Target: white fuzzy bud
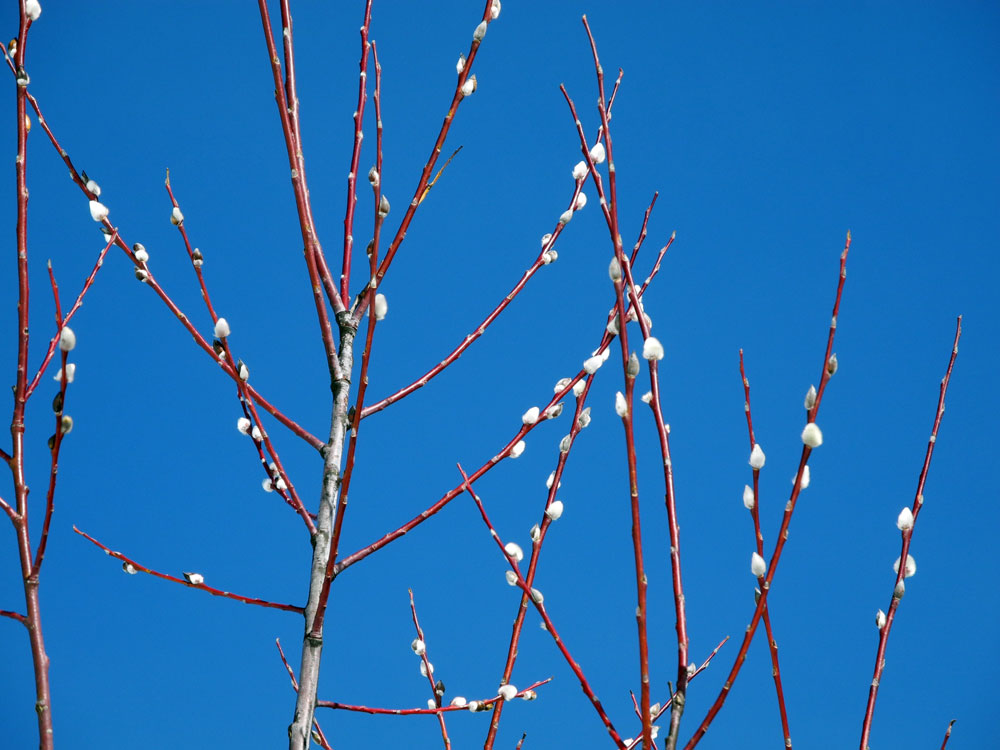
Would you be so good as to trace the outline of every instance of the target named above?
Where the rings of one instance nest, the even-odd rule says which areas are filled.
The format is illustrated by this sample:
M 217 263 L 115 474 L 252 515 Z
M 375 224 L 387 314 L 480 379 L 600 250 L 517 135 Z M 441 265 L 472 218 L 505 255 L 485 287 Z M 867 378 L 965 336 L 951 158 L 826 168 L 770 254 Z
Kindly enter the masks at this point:
M 470 712 L 475 712 L 479 711 L 480 705 L 478 701 L 473 700 L 473 701 L 468 702 L 467 707 Z
M 149 259 L 149 255 L 144 246 L 140 243 L 136 243 L 133 247 L 134 258 L 140 263 L 146 263 Z
M 94 200 L 90 200 L 89 205 L 90 213 L 94 221 L 99 222 L 103 222 L 109 216 L 109 209 L 102 203 Z
M 134 565 L 127 562 L 123 562 L 122 568 L 124 572 L 130 575 L 134 575 L 138 572 Z
M 645 339 L 643 346 L 643 357 L 650 361 L 656 360 L 657 361 L 662 360 L 664 356 L 664 348 L 656 337 L 650 336 Z
M 368 179 L 370 183 L 373 187 L 377 187 L 380 183 L 380 176 L 378 171 L 375 166 L 372 166 L 369 171 L 368 175 Z
M 896 522 L 897 528 L 904 532 L 912 529 L 914 521 L 913 513 L 909 507 L 904 507 L 899 514 Z
M 522 415 L 522 423 L 525 425 L 531 425 L 536 423 L 541 412 L 537 406 L 533 406 Z
M 216 322 L 214 328 L 214 333 L 215 337 L 220 339 L 228 337 L 231 333 L 230 327 L 226 319 L 220 316 Z
M 550 419 L 556 418 L 561 415 L 564 409 L 564 402 L 559 402 L 547 408 L 545 412 L 545 418 Z
M 607 332 L 614 336 L 618 335 L 620 331 L 619 320 L 619 316 L 615 315 L 608 323 L 606 327 Z
M 589 169 L 588 165 L 586 161 L 579 161 L 574 167 L 572 171 L 572 177 L 577 181 L 585 179 L 588 173 Z
M 543 604 L 544 600 L 544 597 L 541 591 L 535 588 L 531 588 L 531 597 L 534 603 L 539 604 Z
M 429 674 L 433 674 L 434 668 L 433 664 L 428 661 L 421 660 L 419 668 L 420 674 L 426 678 Z
M 641 398 L 642 401 L 647 404 L 651 404 L 653 397 L 652 391 L 648 391 L 642 395 Z
M 455 696 L 451 701 L 450 705 L 456 707 L 463 707 L 467 706 L 467 700 L 462 696 Z
M 529 535 L 533 543 L 534 542 L 538 542 L 540 538 L 541 534 L 539 525 L 535 523 L 529 531 Z
M 543 265 L 547 265 L 553 262 L 558 259 L 558 252 L 554 250 L 550 250 L 543 253 L 542 257 L 542 261 Z
M 75 377 L 76 363 L 67 363 L 65 370 L 66 370 L 66 379 L 67 383 L 72 383 Z M 63 370 L 61 367 L 55 374 L 54 378 L 57 382 L 61 382 L 63 375 Z
M 59 342 L 59 349 L 64 352 L 68 352 L 74 349 L 76 345 L 76 337 L 74 332 L 68 326 L 64 326 L 60 331 Z
M 507 684 L 500 687 L 497 694 L 506 701 L 512 700 L 517 694 L 517 688 L 511 684 Z
M 383 219 L 390 213 L 391 208 L 390 203 L 386 195 L 382 194 L 380 198 L 378 210 L 378 216 Z M 475 88 L 473 79 L 473 88 Z
M 836 353 L 832 353 L 830 357 L 827 362 L 826 369 L 830 376 L 833 376 L 837 372 L 838 368 L 838 361 Z
M 587 197 L 585 193 L 581 192 L 577 197 L 575 204 L 575 210 L 579 210 L 585 207 L 587 203 Z
M 476 42 L 481 42 L 484 37 L 485 37 L 488 25 L 486 21 L 482 21 L 476 28 L 473 35 L 473 40 Z
M 806 410 L 812 409 L 815 404 L 817 396 L 817 392 L 814 386 L 810 385 L 804 400 L 804 406 Z
M 628 414 L 628 406 L 624 395 L 620 391 L 616 393 L 615 400 L 615 410 L 617 415 L 622 418 L 626 417 Z
M 579 398 L 583 393 L 586 387 L 586 379 L 581 379 L 575 383 L 572 390 L 575 397 Z
M 805 489 L 809 486 L 811 479 L 811 474 L 810 467 L 807 465 L 803 467 L 801 482 L 800 485 L 800 489 Z M 794 483 L 794 477 L 793 480 Z
M 916 564 L 915 560 L 911 555 L 907 555 L 904 576 L 907 578 L 912 577 L 916 571 Z M 897 558 L 893 565 L 894 572 L 899 573 L 900 559 Z
M 524 558 L 523 552 L 520 546 L 514 542 L 508 542 L 504 548 L 506 554 L 517 562 L 520 562 Z
M 554 385 L 553 392 L 557 394 L 561 393 L 563 390 L 567 388 L 572 381 L 572 378 L 562 378 Z
M 572 443 L 572 439 L 571 435 L 566 434 L 561 440 L 559 444 L 559 451 L 562 453 L 567 453 L 570 448 Z
M 246 365 L 240 362 L 238 369 L 238 376 L 240 380 L 246 382 L 249 377 L 249 371 Z
M 387 314 L 388 306 L 386 297 L 382 294 L 376 294 L 373 307 L 376 320 L 379 321 L 383 320 Z
M 743 503 L 746 509 L 751 510 L 755 507 L 755 497 L 753 489 L 749 485 L 745 485 L 743 493 Z
M 595 165 L 603 163 L 606 158 L 606 150 L 603 143 L 597 143 L 590 149 L 590 156 Z
M 581 411 L 579 416 L 577 422 L 581 429 L 586 428 L 591 422 L 591 407 L 588 406 Z
M 465 55 L 461 53 L 456 64 L 456 70 L 457 74 L 461 75 L 465 68 L 466 62 Z
M 549 243 L 552 237 L 552 233 L 547 233 L 542 236 L 541 240 L 541 244 L 543 248 Z
M 767 568 L 766 563 L 762 556 L 755 552 L 752 554 L 751 567 L 751 572 L 756 578 L 760 578 L 765 575 Z
M 568 209 L 562 213 L 559 218 L 559 223 L 564 225 L 569 223 L 573 216 L 573 209 Z
M 877 629 L 882 630 L 886 623 L 886 614 L 879 608 L 876 615 L 876 621 Z
M 264 478 L 261 483 L 262 489 L 266 492 L 273 492 L 274 488 L 272 478 Z
M 490 11 L 490 16 L 491 20 L 496 20 L 500 14 L 501 10 L 501 4 L 500 0 L 492 0 Z
M 583 366 L 584 371 L 589 375 L 591 375 L 597 371 L 604 363 L 605 359 L 602 355 L 598 354 L 591 357 L 584 361 Z
M 175 206 L 172 210 L 170 217 L 171 223 L 178 226 L 184 222 L 184 216 L 179 207 Z
M 531 701 L 537 699 L 537 693 L 533 690 L 527 690 L 521 696 L 523 700 L 527 701 Z
M 555 471 L 551 472 L 546 481 L 546 488 L 550 490 L 555 480 Z
M 259 427 L 255 425 L 252 429 L 250 434 L 253 439 L 257 442 L 262 441 L 262 433 Z
M 801 436 L 803 443 L 810 448 L 815 448 L 821 445 L 823 441 L 822 433 L 819 427 L 815 423 L 811 422 L 805 426 Z
M 244 435 L 249 434 L 251 427 L 251 420 L 245 417 L 240 417 L 237 421 L 237 427 L 238 431 Z
M 525 440 L 519 440 L 511 449 L 509 455 L 511 459 L 517 458 L 522 455 L 525 449 L 526 445 Z
M 204 577 L 202 574 L 195 572 L 184 572 L 183 575 L 187 582 L 194 585 L 200 585 L 204 584 Z
M 427 699 L 427 708 L 430 710 L 437 708 L 436 701 L 433 699 Z
M 759 470 L 765 465 L 766 457 L 762 449 L 759 444 L 755 443 L 752 450 L 749 461 L 750 466 L 755 470 Z
M 477 90 L 477 82 L 476 75 L 474 74 L 469 77 L 461 87 L 461 93 L 463 97 L 469 96 Z
M 101 189 L 98 183 L 92 179 L 89 179 L 86 183 L 86 187 L 88 191 L 94 195 L 99 197 L 101 193 Z
M 512 586 L 516 586 L 518 581 L 517 574 L 513 571 L 509 570 L 505 572 L 505 578 L 508 585 Z
M 33 22 L 37 20 L 41 14 L 42 8 L 38 0 L 26 0 L 24 7 L 25 13 L 29 20 Z
M 554 500 L 545 511 L 545 515 L 552 521 L 558 520 L 562 515 L 564 511 L 564 505 L 562 501 L 558 500 Z
M 608 267 L 608 275 L 612 282 L 620 282 L 623 276 L 621 267 L 616 257 L 612 257 Z
M 425 642 L 421 639 L 417 638 L 411 642 L 411 648 L 417 656 L 423 656 L 426 652 L 426 646 Z

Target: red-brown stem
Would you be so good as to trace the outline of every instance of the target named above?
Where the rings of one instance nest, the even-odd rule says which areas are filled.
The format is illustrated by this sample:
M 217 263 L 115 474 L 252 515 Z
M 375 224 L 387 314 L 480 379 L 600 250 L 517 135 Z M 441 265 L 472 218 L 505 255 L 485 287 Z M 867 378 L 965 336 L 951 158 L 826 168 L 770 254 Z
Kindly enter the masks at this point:
M 27 397 L 27 372 L 29 348 L 29 285 L 27 243 L 27 215 L 28 193 L 26 179 L 27 159 L 26 86 L 16 85 L 17 142 L 16 175 L 16 195 L 17 207 L 16 240 L 18 285 L 17 324 L 18 347 L 13 411 L 11 421 L 12 448 L 9 461 L 14 487 L 16 513 L 11 517 L 15 528 L 26 606 L 26 621 L 31 649 L 36 691 L 36 708 L 40 750 L 50 750 L 53 746 L 53 729 L 48 671 L 49 659 L 45 649 L 38 589 L 39 581 L 33 570 L 28 514 L 28 485 L 24 467 L 24 420 Z M 31 24 L 25 13 L 24 0 L 21 0 L 17 50 L 14 57 L 17 69 L 23 70 L 28 30 Z
M 323 451 L 325 443 L 310 433 L 279 410 L 250 385 L 246 390 L 258 404 L 296 435 L 307 442 L 318 451 Z M 61 146 L 46 121 L 35 98 L 26 91 L 26 95 L 51 143 L 69 169 L 71 178 L 89 199 L 94 198 L 74 166 L 68 154 Z M 194 337 L 197 344 L 214 359 L 218 361 L 213 349 L 197 332 L 180 309 L 158 285 L 147 281 L 182 324 Z M 129 246 L 117 233 L 117 231 L 106 219 L 103 225 L 111 231 L 113 243 L 122 249 L 134 264 L 139 267 Z M 238 381 L 238 377 L 234 369 L 223 364 L 223 369 L 234 381 Z M 67 320 L 77 310 L 82 301 L 82 293 L 68 315 Z M 88 279 L 87 288 L 93 280 L 98 264 Z M 41 370 L 33 382 L 32 389 L 41 375 Z M 49 346 L 54 349 L 54 342 Z
M 19 622 L 27 628 L 31 628 L 29 622 L 26 616 L 16 612 L 5 610 L 0 610 L 0 616 L 9 618 Z
M 261 449 L 261 442 L 274 462 L 278 475 L 284 482 L 286 489 L 275 488 L 290 507 L 298 512 L 311 536 L 316 533 L 316 527 L 299 496 L 291 479 L 288 475 L 277 452 L 264 428 L 252 399 L 248 398 L 248 383 L 241 379 L 237 370 L 237 361 L 230 347 L 228 337 L 224 337 L 222 341 L 227 361 L 237 373 L 236 381 L 238 398 L 245 413 L 252 418 L 262 436 L 260 441 L 254 439 L 254 443 L 265 472 L 270 476 L 268 464 Z M 191 244 L 186 229 L 186 221 L 182 220 L 177 226 L 200 286 L 201 296 L 214 326 L 218 322 L 219 317 L 213 305 L 201 265 L 196 263 Z M 168 169 L 165 184 L 173 208 L 180 210 L 179 204 L 172 190 Z M 148 274 L 147 279 L 152 277 L 146 262 L 139 264 Z
M 143 572 L 158 578 L 176 583 L 192 589 L 201 590 L 212 595 L 230 599 L 258 606 L 300 613 L 304 611 L 302 607 L 295 605 L 272 602 L 267 600 L 243 596 L 208 586 L 204 584 L 193 584 L 184 579 L 162 573 L 144 566 L 119 552 L 112 550 L 88 534 L 79 529 L 74 524 L 73 531 L 91 542 L 110 556 L 132 566 L 136 571 Z
M 287 672 L 294 690 L 298 693 L 299 687 L 298 682 L 291 667 L 286 658 L 280 643 L 280 639 L 276 639 L 276 645 L 282 662 Z M 326 738 L 318 722 L 314 716 L 313 724 L 315 731 L 314 739 L 326 750 L 333 750 Z
M 274 40 L 273 31 L 266 0 L 258 0 L 258 4 L 275 86 L 275 94 L 291 172 L 291 178 L 309 278 L 321 334 L 331 378 L 335 378 L 337 353 L 333 338 L 333 332 L 323 293 L 325 287 L 327 297 L 337 313 L 343 312 L 343 303 L 332 284 L 324 286 L 328 279 L 320 275 L 318 259 L 322 252 L 313 220 L 302 155 L 302 146 L 296 135 L 297 121 L 289 111 L 290 107 L 298 112 L 298 103 L 294 88 L 294 75 L 293 62 L 288 58 L 292 47 L 290 17 L 285 18 L 286 4 L 282 2 L 283 32 L 287 73 L 286 82 L 291 88 L 290 93 L 286 92 L 286 84 L 282 83 L 281 63 Z
M 98 258 L 91 272 L 84 282 L 83 286 L 74 303 L 64 318 L 57 317 L 57 331 L 50 341 L 46 353 L 35 375 L 26 390 L 26 398 L 30 398 L 38 384 L 52 357 L 58 344 L 62 327 L 67 325 L 81 306 L 85 296 L 90 289 L 96 277 L 97 273 L 103 265 L 105 256 L 115 242 L 117 234 L 113 233 Z
M 376 273 L 376 283 L 380 284 L 403 240 L 424 194 L 460 103 L 464 99 L 461 89 L 471 72 L 481 41 L 473 38 L 463 71 L 459 74 L 452 100 L 436 139 L 430 155 L 423 169 L 412 199 Z M 368 295 L 363 293 L 356 298 L 352 307 L 353 321 L 358 324 L 368 305 Z M 491 19 L 492 0 L 486 0 L 482 20 L 488 23 Z
M 412 589 L 408 589 L 411 612 L 417 638 L 425 644 L 425 648 L 420 656 L 426 677 L 430 685 L 432 698 L 440 709 L 442 696 L 438 695 L 435 685 L 435 681 L 430 660 L 426 648 L 426 639 L 422 628 L 419 623 Z M 443 712 L 438 712 L 437 716 L 442 735 L 445 750 L 450 750 L 451 742 L 448 734 Z
M 340 293 L 342 302 L 346 306 L 350 299 L 349 286 L 350 282 L 353 244 L 353 224 L 357 199 L 356 183 L 363 137 L 363 121 L 367 97 L 367 68 L 370 45 L 368 38 L 371 21 L 372 0 L 367 0 L 365 10 L 364 21 L 360 29 L 361 43 L 361 55 L 359 65 L 358 103 L 353 116 L 354 125 L 353 132 L 353 146 L 348 179 L 348 187 L 344 225 L 344 238 L 342 271 L 340 279 Z M 374 210 L 378 211 L 378 201 Z
M 870 732 L 878 691 L 885 665 L 885 654 L 888 641 L 897 610 L 905 589 L 904 580 L 908 555 L 916 520 L 923 507 L 924 497 L 923 493 L 945 407 L 945 397 L 958 351 L 958 346 L 961 335 L 962 316 L 958 316 L 953 344 L 946 372 L 940 384 L 937 404 L 932 428 L 919 477 L 914 500 L 911 510 L 913 515 L 913 524 L 909 529 L 901 531 L 902 540 L 899 567 L 894 584 L 894 588 L 884 625 L 880 631 L 874 670 L 865 712 L 860 743 L 861 750 L 867 750 Z M 946 733 L 945 744 L 948 737 Z
M 427 715 L 469 710 L 467 706 L 443 706 L 432 709 L 425 708 L 397 709 L 381 708 L 347 704 L 334 701 L 318 700 L 317 707 L 358 712 L 370 714 L 403 716 L 412 715 Z M 515 697 L 523 697 L 526 693 L 550 682 L 552 677 L 535 682 L 517 693 Z M 479 705 L 479 711 L 487 710 L 496 702 L 500 700 L 499 695 L 476 701 Z
M 768 606 L 764 608 L 763 617 L 772 664 L 772 670 L 785 746 L 791 748 L 792 744 L 780 670 L 777 644 L 773 632 Z M 752 474 L 754 503 L 751 511 L 755 534 L 756 550 L 759 555 L 764 556 L 763 540 L 759 518 L 760 497 L 759 492 L 759 469 L 753 469 Z M 745 410 L 751 451 L 756 443 L 753 428 L 750 395 L 750 385 L 745 371 L 743 350 L 739 349 L 740 371 L 745 397 Z M 763 577 L 759 577 L 759 583 L 763 584 Z
M 548 631 L 579 682 L 584 693 L 591 702 L 612 739 L 620 750 L 625 750 L 625 745 L 590 685 L 578 663 L 573 659 L 564 642 L 559 635 L 546 611 L 543 602 L 537 601 L 532 596 L 532 602 L 542 618 Z M 459 464 L 459 470 L 463 477 L 463 489 L 468 492 L 475 502 L 485 523 L 504 558 L 517 576 L 517 583 L 527 595 L 531 596 L 531 589 L 521 574 L 517 561 L 506 553 L 503 542 L 493 526 L 482 502 L 471 487 L 471 480 Z
M 723 706 L 740 671 L 767 602 L 767 598 L 788 534 L 788 530 L 801 488 L 803 472 L 813 449 L 804 444 L 791 495 L 785 509 L 775 545 L 757 604 L 732 667 L 722 689 L 693 736 L 685 746 L 685 750 L 692 750 L 704 736 L 713 720 Z M 846 278 L 846 261 L 851 241 L 851 235 L 848 231 L 844 249 L 840 257 L 840 269 L 838 283 L 821 373 L 820 384 L 813 407 L 808 413 L 808 422 L 814 422 L 821 404 L 826 385 L 832 374 L 828 368 L 837 326 L 837 317 Z
M 518 742 L 515 747 L 515 750 L 521 750 L 521 749 L 526 738 L 526 733 L 523 733 L 522 736 Z
M 946 747 L 951 734 L 952 728 L 956 720 L 952 719 L 949 723 L 941 745 L 941 750 L 946 750 Z

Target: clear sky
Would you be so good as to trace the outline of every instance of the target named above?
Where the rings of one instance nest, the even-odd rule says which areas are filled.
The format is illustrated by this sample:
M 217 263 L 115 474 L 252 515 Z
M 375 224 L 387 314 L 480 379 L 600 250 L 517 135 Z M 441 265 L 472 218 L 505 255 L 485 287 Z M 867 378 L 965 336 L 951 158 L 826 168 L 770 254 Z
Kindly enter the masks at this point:
M 580 146 L 558 85 L 565 82 L 591 137 L 597 127 L 593 65 L 579 16 L 587 12 L 607 71 L 626 70 L 612 120 L 624 241 L 633 242 L 654 189 L 660 192 L 638 274 L 675 229 L 678 237 L 645 301 L 663 347 L 664 416 L 671 425 L 692 658 L 700 662 L 725 635 L 739 639 L 753 610 L 752 525 L 740 497 L 750 474 L 737 350 L 745 349 L 758 439 L 767 452 L 760 499 L 766 548 L 771 550 L 799 454 L 805 390 L 818 379 L 845 231 L 854 235 L 836 345 L 840 367 L 823 400 L 823 434 L 770 597 L 795 745 L 819 749 L 857 746 L 875 656 L 875 610 L 888 608 L 900 542 L 894 519 L 912 499 L 958 314 L 964 314 L 964 337 L 911 551 L 918 563 L 891 636 L 871 747 L 938 747 L 949 719 L 957 719 L 951 747 L 985 747 L 994 740 L 1000 598 L 995 587 L 997 366 L 999 12 L 991 3 L 505 3 L 475 63 L 479 90 L 462 105 L 445 149 L 464 146 L 423 205 L 383 286 L 390 312 L 377 331 L 369 395 L 375 400 L 412 381 L 458 344 L 516 283 L 568 202 Z M 237 432 L 234 389 L 119 254 L 111 254 L 76 321 L 78 373 L 66 400 L 76 426 L 63 447 L 56 514 L 41 586 L 59 747 L 281 747 L 295 699 L 273 644 L 278 636 L 297 666 L 302 622 L 296 615 L 224 601 L 143 575 L 133 576 L 70 530 L 73 523 L 110 546 L 162 572 L 201 571 L 210 584 L 247 595 L 302 604 L 311 549 L 300 519 L 260 485 L 261 470 L 249 440 Z M 74 162 L 101 183 L 111 219 L 129 242 L 143 241 L 158 279 L 206 336 L 212 331 L 162 186 L 167 167 L 216 304 L 258 389 L 317 436 L 329 430 L 329 395 L 258 15 L 250 3 L 47 3 L 28 43 L 30 88 Z M 350 553 L 411 518 L 457 484 L 456 462 L 478 469 L 517 432 L 525 408 L 546 403 L 558 378 L 574 374 L 599 340 L 613 294 L 605 272 L 612 252 L 591 184 L 589 205 L 565 228 L 557 262 L 542 269 L 485 337 L 430 386 L 365 422 L 343 545 Z M 334 585 L 320 698 L 374 706 L 423 707 L 430 692 L 412 652 L 407 588 L 413 589 L 432 660 L 451 697 L 495 695 L 518 597 L 469 497 L 460 497 L 430 522 L 346 572 Z M 548 536 L 537 582 L 554 621 L 623 735 L 637 733 L 628 692 L 638 688 L 629 512 L 622 428 L 612 408 L 621 368 L 602 368 L 592 390 L 593 422 L 576 443 L 559 496 L 567 510 Z M 412 193 L 454 89 L 454 64 L 482 14 L 482 2 L 376 3 L 372 28 L 384 70 L 385 186 L 393 231 Z M 338 267 L 357 83 L 361 3 L 296 3 L 295 20 L 303 132 L 314 210 L 327 254 Z M 35 123 L 29 143 L 33 364 L 54 329 L 44 261 L 51 257 L 65 299 L 76 292 L 101 246 L 85 200 Z M 552 676 L 536 701 L 505 710 L 497 747 L 537 748 L 610 746 L 596 715 L 532 611 L 512 680 L 519 686 Z M 662 479 L 652 421 L 642 410 L 638 459 L 648 573 L 653 695 L 662 700 L 674 675 L 675 643 Z M 522 458 L 503 462 L 476 485 L 502 536 L 528 546 L 569 414 L 532 432 Z M 778 747 L 782 739 L 763 632 L 703 748 Z M 16 622 L 0 619 L 0 745 L 27 748 L 36 742 L 28 640 Z M 436 720 L 325 712 L 317 714 L 335 747 L 433 747 L 441 742 Z M 1 276 L 0 363 L 14 382 L 14 170 L 0 184 L 9 242 Z M 53 383 L 46 378 L 28 416 L 34 508 L 42 508 Z M 315 504 L 322 463 L 306 444 L 268 423 L 302 496 Z M 718 691 L 737 649 L 732 640 L 691 687 L 681 738 L 686 740 Z M 12 532 L 0 536 L 0 608 L 23 609 Z M 462 713 L 447 720 L 455 748 L 478 747 L 489 719 Z M 362 248 L 370 233 L 370 192 L 363 186 L 356 235 Z M 12 79 L 0 139 L 15 152 Z M 4 39 L 16 33 L 14 3 L 4 4 Z M 370 114 L 362 171 L 373 162 Z

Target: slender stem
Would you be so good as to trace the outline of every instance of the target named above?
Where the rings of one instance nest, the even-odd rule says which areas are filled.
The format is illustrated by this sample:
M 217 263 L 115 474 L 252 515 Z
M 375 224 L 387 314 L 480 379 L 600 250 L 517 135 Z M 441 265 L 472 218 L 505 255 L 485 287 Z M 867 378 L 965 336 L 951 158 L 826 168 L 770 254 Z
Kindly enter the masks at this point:
M 448 712 L 469 711 L 469 705 L 463 706 L 442 706 L 431 709 L 427 708 L 395 709 L 363 706 L 325 700 L 318 700 L 317 707 L 379 715 L 393 715 L 398 716 L 443 714 Z M 476 712 L 487 710 L 500 700 L 498 695 L 493 697 L 477 700 L 475 708 Z M 519 691 L 515 697 L 523 698 L 531 691 L 550 682 L 553 678 L 549 678 L 537 681 Z
M 791 495 L 785 509 L 772 556 L 767 567 L 767 573 L 751 621 L 746 630 L 736 658 L 722 689 L 694 734 L 685 746 L 685 750 L 692 750 L 704 736 L 708 728 L 723 706 L 740 671 L 767 602 L 767 598 L 788 536 L 788 530 L 801 488 L 803 474 L 812 450 L 809 446 L 804 445 Z M 814 422 L 820 407 L 826 384 L 832 375 L 831 358 L 834 339 L 837 328 L 837 318 L 846 278 L 846 261 L 852 237 L 848 231 L 843 252 L 840 257 L 840 270 L 834 305 L 822 367 L 820 382 L 815 403 L 809 413 L 808 422 Z
M 786 748 L 792 748 L 792 744 L 778 656 L 778 647 L 774 636 L 768 605 L 763 612 L 763 617 L 768 643 L 783 735 Z M 750 511 L 754 525 L 756 552 L 763 557 L 764 549 L 759 516 L 760 499 L 759 488 L 759 469 L 753 469 L 752 474 L 754 503 Z M 750 385 L 745 371 L 743 351 L 740 348 L 740 370 L 745 396 L 745 410 L 751 451 L 756 443 L 753 427 L 750 394 Z M 763 584 L 763 576 L 759 578 L 759 583 Z
M 914 523 L 908 528 L 901 531 L 902 540 L 899 566 L 885 623 L 880 630 L 873 677 L 871 683 L 863 722 L 860 746 L 861 750 L 867 750 L 871 727 L 878 691 L 885 665 L 885 653 L 891 630 L 899 604 L 905 591 L 906 564 L 916 520 L 922 509 L 924 500 L 924 489 L 945 408 L 945 398 L 958 351 L 958 346 L 961 335 L 962 316 L 958 316 L 953 344 L 946 372 L 940 384 L 939 393 L 932 430 L 928 442 L 922 467 L 919 476 L 914 500 L 911 510 Z
M 949 723 L 941 745 L 941 750 L 946 750 L 946 747 L 951 734 L 952 728 L 956 721 L 957 720 L 952 719 Z
M 441 707 L 442 694 L 438 692 L 427 650 L 425 634 L 419 623 L 412 589 L 408 589 L 410 606 L 414 625 L 417 637 L 420 641 L 425 643 L 425 647 L 420 656 L 423 666 L 423 670 L 430 686 L 432 698 L 437 708 Z M 451 744 L 447 729 L 443 712 L 438 712 L 437 716 L 442 735 L 445 750 L 450 750 Z
M 583 692 L 591 702 L 612 739 L 620 750 L 625 750 L 625 744 L 604 709 L 579 665 L 572 657 L 550 618 L 540 597 L 532 596 L 532 591 L 521 572 L 517 561 L 506 552 L 504 544 L 491 522 L 481 500 L 472 488 L 470 478 L 459 465 L 459 470 L 463 477 L 463 489 L 468 492 L 475 502 L 486 525 L 504 557 L 517 577 L 517 583 L 525 593 L 530 596 L 545 625 L 546 630 L 550 633 L 564 658 L 579 681 Z
M 286 658 L 280 643 L 280 639 L 276 639 L 276 645 L 282 662 L 289 676 L 293 689 L 298 692 L 299 686 L 292 669 Z M 332 750 L 332 749 L 318 721 L 314 718 L 313 725 L 314 729 L 313 738 L 316 741 L 326 750 Z
M 179 584 L 189 588 L 201 590 L 212 595 L 262 607 L 271 608 L 300 613 L 304 611 L 302 607 L 294 605 L 273 602 L 257 598 L 248 597 L 211 587 L 203 583 L 198 584 L 160 572 L 145 566 L 117 551 L 112 550 L 93 537 L 79 529 L 74 524 L 73 531 L 103 550 L 108 555 L 123 562 L 123 569 L 129 572 L 143 572 L 158 578 Z

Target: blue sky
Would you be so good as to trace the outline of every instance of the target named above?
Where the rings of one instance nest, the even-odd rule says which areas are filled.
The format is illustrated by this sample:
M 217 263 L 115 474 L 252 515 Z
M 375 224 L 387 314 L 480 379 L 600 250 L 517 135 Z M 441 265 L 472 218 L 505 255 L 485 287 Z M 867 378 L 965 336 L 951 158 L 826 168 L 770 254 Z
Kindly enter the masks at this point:
M 918 563 L 891 636 L 871 747 L 933 747 L 954 717 L 953 747 L 984 747 L 997 729 L 993 711 L 1000 598 L 991 582 L 998 514 L 993 480 L 998 324 L 995 297 L 998 184 L 998 10 L 984 3 L 631 4 L 506 2 L 475 63 L 479 89 L 461 107 L 447 146 L 465 146 L 422 206 L 383 287 L 390 313 L 378 328 L 369 395 L 375 400 L 418 377 L 471 332 L 530 265 L 569 198 L 579 145 L 558 85 L 565 82 L 591 135 L 597 129 L 593 68 L 579 15 L 588 13 L 606 70 L 626 69 L 612 122 L 624 239 L 632 242 L 654 189 L 660 192 L 639 274 L 674 229 L 678 237 L 645 303 L 667 352 L 661 368 L 675 466 L 692 657 L 700 662 L 725 635 L 740 636 L 752 612 L 752 528 L 740 495 L 749 473 L 737 350 L 745 349 L 758 439 L 767 451 L 761 508 L 769 550 L 799 457 L 803 393 L 818 378 L 845 231 L 854 233 L 837 341 L 839 364 L 818 420 L 824 431 L 770 598 L 795 744 L 823 749 L 857 744 L 876 648 L 875 610 L 888 607 L 899 544 L 895 516 L 912 498 L 958 313 L 964 314 L 964 337 L 911 551 Z M 260 488 L 260 469 L 249 441 L 237 432 L 232 387 L 119 255 L 111 254 L 76 321 L 78 374 L 66 400 L 76 425 L 62 451 L 57 507 L 42 586 L 58 743 L 74 747 L 275 747 L 283 743 L 294 699 L 272 641 L 279 636 L 296 665 L 302 624 L 297 616 L 211 598 L 146 576 L 124 577 L 118 565 L 70 531 L 74 524 L 148 566 L 171 573 L 198 569 L 213 586 L 300 604 L 311 550 L 299 518 Z M 161 184 L 167 166 L 215 301 L 258 388 L 316 435 L 328 430 L 329 398 L 258 16 L 246 3 L 49 3 L 29 36 L 30 88 L 74 162 L 101 183 L 112 220 L 129 242 L 143 241 L 158 279 L 206 335 L 211 331 Z M 543 268 L 487 335 L 430 386 L 365 422 L 343 546 L 352 552 L 412 517 L 457 483 L 456 461 L 476 469 L 516 433 L 524 409 L 548 401 L 555 380 L 575 373 L 598 341 L 613 294 L 605 274 L 611 250 L 591 185 L 591 204 L 566 227 L 556 264 Z M 459 498 L 431 521 L 345 573 L 334 585 L 320 695 L 325 699 L 389 707 L 422 707 L 429 694 L 412 652 L 407 588 L 413 588 L 432 660 L 450 695 L 494 695 L 518 599 L 469 498 Z M 591 391 L 594 419 L 573 450 L 560 496 L 567 510 L 547 539 L 538 581 L 554 621 L 624 735 L 636 733 L 627 690 L 638 688 L 624 439 L 612 405 L 622 374 L 607 366 Z M 384 70 L 385 190 L 400 218 L 454 89 L 454 64 L 482 13 L 481 2 L 376 3 L 372 29 Z M 299 3 L 294 12 L 304 140 L 314 208 L 328 257 L 338 259 L 357 77 L 359 3 Z M 33 364 L 53 329 L 44 260 L 52 258 L 64 296 L 74 294 L 101 247 L 85 201 L 37 127 L 29 138 Z M 537 700 L 505 710 L 498 747 L 588 747 L 608 746 L 598 719 L 532 612 L 512 680 L 521 686 L 553 675 Z M 654 696 L 674 677 L 673 617 L 663 493 L 652 420 L 641 418 L 639 464 L 648 575 Z M 502 536 L 528 545 L 569 414 L 532 432 L 524 456 L 501 464 L 476 485 Z M 703 747 L 773 747 L 782 741 L 763 633 Z M 3 620 L 0 720 L 7 746 L 31 746 L 35 737 L 28 643 L 17 623 Z M 434 719 L 319 712 L 335 748 L 441 742 Z M 315 502 L 322 464 L 308 446 L 269 424 L 302 496 Z M 716 694 L 736 652 L 731 642 L 692 686 L 681 734 L 686 739 Z M 28 411 L 35 508 L 43 501 L 51 379 Z M 0 608 L 23 608 L 12 532 L 0 540 Z M 14 258 L 5 264 L 0 357 L 13 383 Z M 483 742 L 489 720 L 463 712 L 447 721 L 456 748 Z M 360 190 L 358 243 L 368 241 L 370 197 Z M 0 137 L 14 150 L 13 81 Z M 13 240 L 13 174 L 0 187 Z M 11 37 L 17 21 L 9 6 L 1 17 Z M 362 169 L 373 162 L 372 119 Z

